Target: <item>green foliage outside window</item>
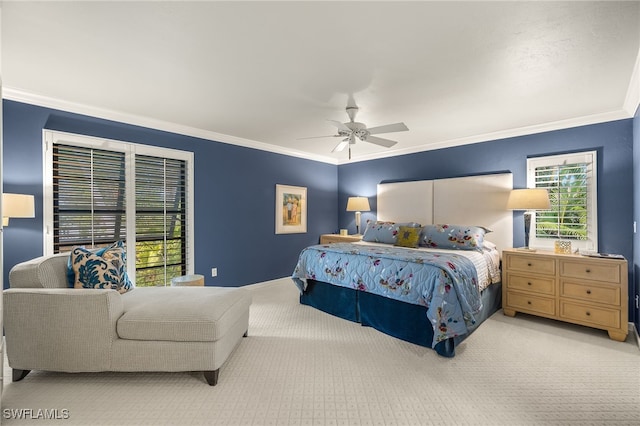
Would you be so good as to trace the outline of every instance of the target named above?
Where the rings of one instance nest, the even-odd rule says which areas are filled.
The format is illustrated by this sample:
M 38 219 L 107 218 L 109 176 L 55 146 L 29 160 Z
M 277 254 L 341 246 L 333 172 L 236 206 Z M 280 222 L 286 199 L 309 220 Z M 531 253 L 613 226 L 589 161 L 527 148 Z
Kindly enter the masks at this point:
M 583 240 L 587 239 L 587 205 L 588 200 L 587 185 L 587 164 L 572 164 L 568 165 L 542 167 L 536 168 L 536 187 L 548 189 L 551 206 L 550 210 L 536 211 L 536 237 L 545 238 Z
M 171 283 L 171 279 L 185 274 L 184 268 L 183 257 L 184 248 L 182 242 L 179 240 L 166 240 L 166 246 L 164 241 L 142 241 L 136 242 L 136 287 L 161 286 Z

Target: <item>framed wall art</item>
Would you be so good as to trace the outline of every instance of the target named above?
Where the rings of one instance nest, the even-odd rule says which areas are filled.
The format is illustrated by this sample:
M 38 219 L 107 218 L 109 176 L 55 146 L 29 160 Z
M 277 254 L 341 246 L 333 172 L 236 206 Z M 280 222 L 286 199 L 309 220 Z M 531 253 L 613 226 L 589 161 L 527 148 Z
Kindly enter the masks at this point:
M 275 234 L 297 233 L 307 233 L 307 212 L 306 197 L 307 187 L 290 186 L 276 184 L 276 201 Z

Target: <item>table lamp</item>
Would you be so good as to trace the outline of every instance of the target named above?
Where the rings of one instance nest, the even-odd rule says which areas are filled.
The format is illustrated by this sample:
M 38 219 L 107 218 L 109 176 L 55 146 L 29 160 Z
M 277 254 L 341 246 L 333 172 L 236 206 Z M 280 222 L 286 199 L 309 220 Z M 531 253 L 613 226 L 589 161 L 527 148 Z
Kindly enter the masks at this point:
M 550 202 L 547 189 L 535 188 L 530 188 L 528 189 L 515 189 L 511 191 L 507 203 L 507 208 L 514 210 L 525 210 L 524 217 L 525 239 L 525 247 L 519 249 L 534 251 L 529 248 L 529 237 L 531 221 L 531 215 L 533 211 L 538 210 L 550 209 Z
M 34 195 L 7 193 L 2 193 L 2 222 L 3 226 L 8 226 L 10 218 L 35 218 Z
M 370 206 L 367 197 L 349 197 L 348 200 L 346 211 L 354 211 L 355 213 L 356 235 L 360 235 L 361 211 L 370 211 Z

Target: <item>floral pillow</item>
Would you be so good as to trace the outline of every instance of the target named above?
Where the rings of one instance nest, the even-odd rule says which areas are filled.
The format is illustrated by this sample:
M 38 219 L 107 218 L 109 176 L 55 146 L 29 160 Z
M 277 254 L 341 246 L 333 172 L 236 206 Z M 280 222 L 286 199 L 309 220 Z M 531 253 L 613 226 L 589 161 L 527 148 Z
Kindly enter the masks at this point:
M 363 241 L 372 242 L 395 244 L 397 240 L 397 235 L 400 227 L 402 226 L 416 228 L 420 228 L 420 224 L 416 223 L 399 223 L 383 221 L 368 221 L 363 237 Z
M 484 237 L 486 233 L 491 231 L 483 227 L 477 226 L 455 225 L 445 224 L 425 225 L 419 245 L 431 248 L 453 249 L 466 250 L 483 250 Z
M 128 277 L 126 270 L 126 254 L 123 242 L 119 241 L 104 249 L 99 250 L 95 252 L 81 247 L 76 247 L 72 250 L 69 260 L 73 274 L 73 288 L 115 289 L 120 293 L 124 293 L 134 288 Z
M 413 248 L 417 248 L 418 246 L 421 234 L 422 228 L 410 227 L 404 226 L 400 226 L 398 232 L 397 236 L 397 240 L 395 244 L 397 246 Z

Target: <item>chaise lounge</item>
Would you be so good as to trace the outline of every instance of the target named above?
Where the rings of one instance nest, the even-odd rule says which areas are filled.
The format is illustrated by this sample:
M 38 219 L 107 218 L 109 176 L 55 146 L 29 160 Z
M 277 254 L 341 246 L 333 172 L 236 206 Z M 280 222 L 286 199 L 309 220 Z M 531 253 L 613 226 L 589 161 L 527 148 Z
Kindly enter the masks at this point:
M 247 290 L 240 288 L 206 287 L 146 287 L 123 293 L 109 289 L 68 289 L 67 272 L 68 253 L 36 258 L 12 267 L 9 279 L 11 288 L 4 291 L 4 322 L 8 362 L 13 371 L 13 381 L 20 381 L 32 370 L 67 372 L 99 372 L 108 371 L 131 372 L 175 372 L 202 371 L 208 384 L 216 386 L 220 368 L 247 332 L 251 296 Z

